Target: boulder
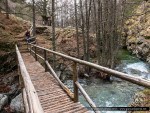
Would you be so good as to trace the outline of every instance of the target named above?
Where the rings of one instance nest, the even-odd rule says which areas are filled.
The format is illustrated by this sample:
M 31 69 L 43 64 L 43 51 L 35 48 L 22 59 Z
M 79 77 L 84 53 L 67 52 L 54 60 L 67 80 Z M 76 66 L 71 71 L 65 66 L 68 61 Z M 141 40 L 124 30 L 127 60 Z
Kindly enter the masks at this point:
M 137 44 L 140 45 L 145 42 L 145 41 L 144 37 L 139 36 L 141 37 L 137 38 Z
M 21 93 L 13 99 L 10 104 L 10 108 L 16 113 L 24 113 L 24 108 L 22 94 Z
M 147 60 L 146 60 L 149 64 L 150 62 L 150 53 L 147 57 Z
M 0 94 L 0 112 L 4 106 L 8 103 L 8 97 L 6 95 Z
M 6 84 L 12 84 L 14 80 L 14 76 L 9 76 L 11 77 L 4 77 L 3 79 L 3 83 Z

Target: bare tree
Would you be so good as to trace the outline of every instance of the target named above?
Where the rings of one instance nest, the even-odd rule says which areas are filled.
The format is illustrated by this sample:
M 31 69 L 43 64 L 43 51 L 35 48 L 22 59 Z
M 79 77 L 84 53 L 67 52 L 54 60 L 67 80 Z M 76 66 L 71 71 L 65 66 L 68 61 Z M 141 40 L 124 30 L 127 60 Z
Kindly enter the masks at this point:
M 5 4 L 6 12 L 6 18 L 9 19 L 9 9 L 8 0 L 5 0 Z
M 91 41 L 89 40 L 89 29 L 90 29 L 90 25 L 89 24 L 90 24 L 91 3 L 92 3 L 92 0 L 91 0 L 88 2 L 88 0 L 85 0 L 85 11 L 86 11 L 86 60 L 89 61 L 90 58 L 90 53 L 89 52 L 90 50 L 89 50 L 89 42 Z M 90 3 L 88 4 L 88 3 Z
M 36 34 L 36 30 L 35 19 L 35 0 L 32 0 L 32 6 L 33 4 L 32 8 L 33 16 L 33 21 L 32 19 L 33 23 L 33 36 L 37 35 Z
M 53 51 L 56 51 L 55 36 L 55 0 L 52 0 L 52 41 Z M 53 67 L 55 70 L 56 66 L 56 62 L 55 64 L 56 58 L 55 54 L 53 54 Z
M 85 21 L 83 13 L 83 7 L 82 0 L 80 0 L 80 4 L 81 18 L 81 24 L 82 22 L 81 26 L 82 32 L 83 44 L 84 58 L 85 61 L 86 59 L 86 46 L 85 33 L 85 24 L 84 26 L 85 22 Z
M 77 53 L 79 59 L 79 42 L 78 29 L 78 22 L 77 11 L 77 7 L 76 0 L 74 0 L 75 12 L 75 17 L 76 29 L 76 34 L 77 46 Z

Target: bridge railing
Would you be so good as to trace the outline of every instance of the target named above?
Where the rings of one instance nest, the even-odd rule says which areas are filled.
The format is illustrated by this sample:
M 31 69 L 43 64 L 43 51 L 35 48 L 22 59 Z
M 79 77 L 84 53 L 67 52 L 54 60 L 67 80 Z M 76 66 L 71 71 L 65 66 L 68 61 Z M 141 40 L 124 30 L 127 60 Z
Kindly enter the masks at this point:
M 41 47 L 37 45 L 29 43 L 28 48 L 30 52 L 34 54 L 36 61 L 38 58 L 38 57 L 44 61 L 45 63 L 45 70 L 49 69 L 58 81 L 62 84 L 62 83 L 59 79 L 54 71 L 47 60 L 47 54 L 48 52 L 56 55 L 71 61 L 73 61 L 73 79 L 74 91 L 74 95 L 69 97 L 73 97 L 74 101 L 74 102 L 78 102 L 78 89 L 79 89 L 87 101 L 93 109 L 95 112 L 99 112 L 94 103 L 90 98 L 86 92 L 84 90 L 78 81 L 78 77 L 77 66 L 79 64 L 85 65 L 96 69 L 105 73 L 110 74 L 113 76 L 117 77 L 135 84 L 146 87 L 146 88 L 150 88 L 150 81 L 135 77 L 128 74 L 123 73 L 115 70 L 113 70 L 109 68 L 105 67 L 89 62 L 72 57 L 58 52 L 47 49 L 43 47 Z M 44 57 L 39 55 L 38 53 L 37 55 L 37 48 L 43 51 L 44 53 Z M 69 91 L 69 96 L 70 94 L 72 95 L 68 89 L 67 90 L 67 94 Z
M 16 52 L 18 60 L 18 64 L 20 75 L 21 73 L 21 77 L 20 78 L 23 83 L 20 84 L 23 84 L 23 96 L 25 108 L 25 112 L 28 113 L 44 113 L 44 112 L 41 106 L 37 93 L 32 83 L 30 78 L 29 73 L 28 73 L 23 60 L 19 50 L 16 44 Z

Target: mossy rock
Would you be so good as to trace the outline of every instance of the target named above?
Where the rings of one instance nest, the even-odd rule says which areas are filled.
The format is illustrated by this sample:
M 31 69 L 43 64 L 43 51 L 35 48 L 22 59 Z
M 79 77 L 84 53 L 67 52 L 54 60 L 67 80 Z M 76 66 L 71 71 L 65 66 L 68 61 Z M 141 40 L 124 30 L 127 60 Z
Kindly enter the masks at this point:
M 128 106 L 133 107 L 140 107 L 138 106 L 143 107 L 150 107 L 150 89 L 146 89 L 142 91 L 141 91 L 136 94 L 135 94 L 134 98 L 134 102 L 133 102 Z M 131 112 L 127 112 L 130 113 L 149 113 L 149 111 L 133 111 Z
M 132 43 L 132 44 L 136 43 L 137 39 L 134 37 L 132 37 L 128 39 L 128 43 Z
M 0 57 L 0 65 L 1 63 L 0 68 L 0 74 L 8 73 L 16 69 L 17 69 L 17 64 L 16 60 L 17 62 L 16 57 L 16 53 L 14 52 L 9 53 L 11 52 L 9 52 L 1 56 Z
M 15 42 L 11 43 L 13 42 L 0 42 L 0 49 L 1 51 L 10 52 L 15 49 Z
M 150 39 L 150 36 L 145 36 L 145 39 Z
M 0 29 L 1 27 L 4 31 L 5 30 L 5 26 L 1 23 L 0 24 Z

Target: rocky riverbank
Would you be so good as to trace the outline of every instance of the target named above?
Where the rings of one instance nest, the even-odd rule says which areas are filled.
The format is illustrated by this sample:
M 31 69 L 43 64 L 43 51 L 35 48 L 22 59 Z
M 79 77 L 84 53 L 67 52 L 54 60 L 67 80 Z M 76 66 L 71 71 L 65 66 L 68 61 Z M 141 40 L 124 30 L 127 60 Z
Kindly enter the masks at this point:
M 126 37 L 126 43 L 127 49 L 139 58 L 148 62 L 149 64 L 150 62 L 150 3 L 148 2 L 144 2 L 134 11 L 133 11 L 135 16 L 133 16 L 125 22 L 125 33 L 124 33 Z
M 150 105 L 150 89 L 146 89 L 144 90 L 139 92 L 134 95 L 134 101 L 128 106 L 135 107 L 140 107 L 138 106 L 143 107 L 149 107 Z M 127 112 L 130 113 L 149 113 L 149 111 L 133 111 L 131 112 Z

